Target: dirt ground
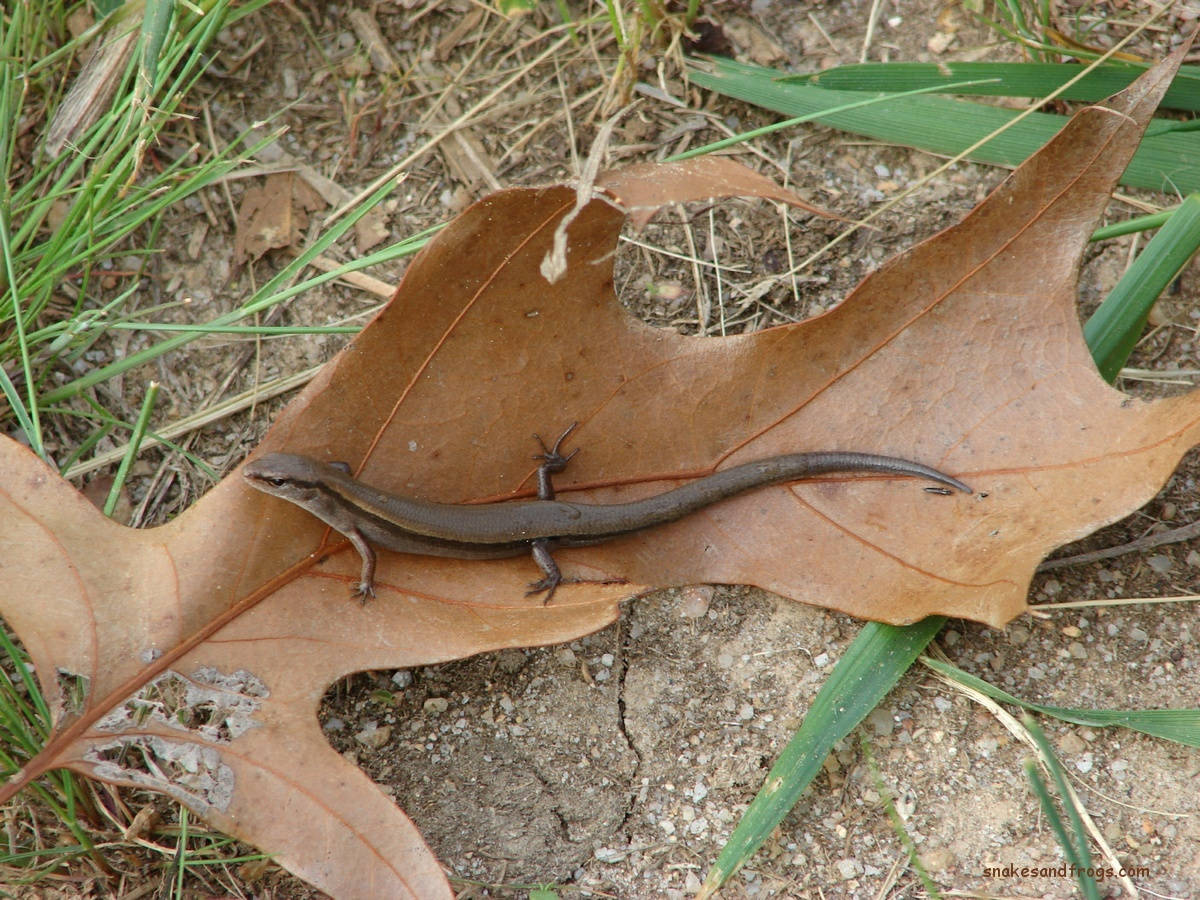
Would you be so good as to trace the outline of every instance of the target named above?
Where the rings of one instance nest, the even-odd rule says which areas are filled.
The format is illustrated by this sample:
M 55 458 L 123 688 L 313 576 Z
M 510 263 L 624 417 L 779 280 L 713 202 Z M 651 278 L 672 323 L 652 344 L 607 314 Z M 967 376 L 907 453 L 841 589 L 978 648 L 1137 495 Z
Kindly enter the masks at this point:
M 557 883 L 565 896 L 684 897 L 692 894 L 860 623 L 737 586 L 664 591 L 627 605 L 618 624 L 570 645 L 507 651 L 420 670 L 363 673 L 329 689 L 320 717 L 332 744 L 359 764 L 413 819 L 467 896 L 523 896 L 532 884 Z M 923 892 L 884 809 L 882 792 L 890 791 L 928 872 L 943 891 L 973 896 L 1066 897 L 1076 890 L 1071 877 L 1003 874 L 1005 867 L 1058 867 L 1062 855 L 1028 787 L 1021 763 L 1029 754 L 995 716 L 916 666 L 834 757 L 785 823 L 723 896 L 916 896 Z M 489 94 L 499 77 L 562 39 L 549 3 L 537 14 L 507 25 L 477 4 L 349 1 L 275 4 L 223 35 L 219 71 L 202 88 L 219 139 L 230 140 L 242 124 L 270 118 L 288 126 L 284 150 L 355 192 Z M 795 320 L 833 304 L 880 261 L 961 218 L 1005 173 L 962 163 L 892 210 L 880 223 L 791 279 L 785 269 L 838 232 L 838 223 L 793 216 L 787 236 L 777 209 L 734 202 L 694 221 L 669 213 L 644 236 L 649 244 L 719 257 L 748 269 L 723 310 L 694 282 L 691 266 L 626 245 L 619 268 L 621 299 L 650 323 L 697 333 L 735 333 Z M 952 662 L 1016 695 L 1044 704 L 1108 707 L 1192 707 L 1200 693 L 1192 604 L 1118 606 L 1024 615 L 1004 630 L 952 621 L 936 641 Z M 569 179 L 602 120 L 612 33 L 600 26 L 583 28 L 433 150 L 417 158 L 387 215 L 392 240 L 444 220 L 494 187 Z M 1098 730 L 1042 719 L 1080 796 L 1137 887 L 1157 898 L 1200 896 L 1200 753 L 1120 729 Z M 931 156 L 806 126 L 760 141 L 741 158 L 849 219 L 866 214 L 939 164 Z M 757 0 L 715 5 L 713 13 L 738 56 L 800 71 L 859 60 L 872 4 Z M 157 277 L 171 298 L 190 295 L 198 320 L 222 311 L 280 265 L 277 252 L 233 270 L 233 211 L 248 183 L 233 182 L 213 190 L 204 202 L 172 210 Z M 608 164 L 656 158 L 773 118 L 683 85 L 670 61 L 651 54 L 640 63 L 644 89 L 614 130 Z M 1030 591 L 1031 602 L 1182 595 L 1200 589 L 1200 539 L 1038 576 Z M 265 341 L 247 367 L 243 344 L 215 342 L 166 359 L 156 372 L 177 416 L 195 410 L 231 370 L 237 389 L 329 359 L 338 338 Z M 956 5 L 884 2 L 867 48 L 870 60 L 1012 59 L 1012 53 Z M 1163 307 L 1134 365 L 1158 369 L 1197 369 L 1197 270 L 1193 264 Z M 1160 526 L 1176 527 L 1200 516 L 1194 453 L 1156 499 L 1137 514 L 1082 543 L 1085 549 L 1122 544 Z M 278 403 L 210 427 L 191 447 L 211 464 L 227 470 L 252 447 Z M 296 298 L 285 318 L 306 325 L 363 316 L 379 298 L 337 285 Z M 1118 242 L 1093 252 L 1079 292 L 1084 315 L 1120 275 L 1130 244 Z M 406 77 L 383 72 L 365 52 L 352 10 L 376 22 Z M 311 889 L 275 871 L 242 886 L 248 895 L 311 896 Z M 183 476 L 150 514 L 161 522 L 205 489 Z M 398 264 L 370 274 L 394 284 L 404 268 Z M 868 743 L 883 785 L 872 776 L 859 736 Z M 1126 390 L 1159 394 L 1161 386 L 1126 382 Z M 755 298 L 738 288 L 776 278 Z M 1101 884 L 1114 897 L 1123 889 L 1110 877 Z

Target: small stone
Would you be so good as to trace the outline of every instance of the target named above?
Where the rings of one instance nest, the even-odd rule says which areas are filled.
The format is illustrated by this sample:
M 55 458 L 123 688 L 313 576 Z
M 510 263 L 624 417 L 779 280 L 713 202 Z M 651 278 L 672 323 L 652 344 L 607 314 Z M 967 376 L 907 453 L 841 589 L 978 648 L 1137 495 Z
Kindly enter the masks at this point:
M 975 748 L 980 755 L 985 758 L 990 758 L 997 750 L 999 746 L 999 739 L 993 736 L 986 736 L 978 739 L 975 743 Z
M 1086 746 L 1082 738 L 1074 732 L 1068 732 L 1061 737 L 1057 742 L 1059 751 L 1066 755 L 1074 755 L 1083 752 Z
M 927 49 L 932 53 L 940 55 L 945 52 L 956 39 L 956 35 L 944 32 L 937 32 L 927 40 L 926 45 Z
M 626 856 L 625 852 L 618 849 L 606 847 L 599 847 L 594 852 L 594 858 L 603 863 L 615 864 L 623 860 Z
M 423 711 L 428 714 L 439 714 L 444 713 L 448 709 L 449 703 L 448 699 L 443 697 L 434 697 L 426 700 L 423 705 Z
M 413 683 L 413 675 L 411 670 L 403 669 L 395 672 L 391 678 L 392 683 L 396 685 L 397 688 L 402 689 L 408 688 Z
M 1094 754 L 1090 752 L 1084 752 L 1075 762 L 1075 766 L 1081 773 L 1086 774 L 1092 770 L 1095 761 Z
M 1160 574 L 1169 574 L 1173 567 L 1173 562 L 1169 556 L 1158 554 L 1147 559 L 1147 564 L 1151 569 Z
M 365 727 L 354 735 L 356 741 L 370 749 L 377 750 L 386 745 L 391 735 L 392 730 L 391 726 L 378 727 L 374 721 L 366 723 Z
M 505 649 L 496 654 L 498 668 L 506 674 L 515 674 L 525 666 L 527 659 L 526 655 L 523 651 L 515 649 Z
M 894 807 L 897 813 L 903 821 L 908 821 L 916 810 L 916 794 L 911 790 L 907 789 L 902 791 L 894 800 Z
M 851 880 L 862 874 L 863 870 L 857 860 L 851 859 L 843 859 L 836 862 L 835 865 L 842 880 Z
M 697 619 L 706 615 L 716 591 L 710 586 L 702 586 L 700 587 L 690 587 L 683 589 L 678 607 L 680 615 L 685 618 Z
M 876 707 L 867 717 L 867 723 L 878 737 L 882 737 L 891 734 L 894 727 L 894 720 L 890 710 L 880 707 Z
M 574 668 L 577 663 L 577 655 L 568 647 L 563 647 L 556 651 L 554 655 L 556 662 L 566 668 Z
M 1088 655 L 1085 647 L 1079 641 L 1072 641 L 1068 646 L 1068 652 L 1074 659 L 1086 660 Z
M 956 855 L 949 848 L 932 848 L 921 853 L 920 858 L 925 869 L 930 872 L 935 873 L 946 871 L 956 862 Z

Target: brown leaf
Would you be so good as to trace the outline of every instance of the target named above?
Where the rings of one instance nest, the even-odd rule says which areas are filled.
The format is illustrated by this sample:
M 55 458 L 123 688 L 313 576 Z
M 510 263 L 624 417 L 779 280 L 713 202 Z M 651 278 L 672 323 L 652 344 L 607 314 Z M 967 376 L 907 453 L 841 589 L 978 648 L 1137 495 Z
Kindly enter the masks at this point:
M 979 496 L 934 496 L 907 479 L 827 478 L 756 491 L 652 532 L 558 554 L 570 574 L 628 577 L 629 586 L 567 585 L 548 608 L 522 594 L 535 571 L 528 559 L 467 562 L 381 554 L 377 600 L 363 607 L 346 600 L 359 565 L 346 544 L 301 509 L 246 488 L 235 472 L 172 524 L 140 532 L 113 525 L 14 441 L 0 441 L 0 609 L 26 645 L 56 716 L 53 740 L 0 794 L 1 803 L 29 779 L 55 765 L 176 796 L 219 828 L 262 847 L 296 874 L 337 896 L 450 896 L 440 870 L 406 817 L 321 737 L 314 713 L 326 685 L 350 671 L 433 663 L 496 648 L 566 641 L 612 621 L 618 598 L 657 585 L 718 581 L 756 583 L 789 597 L 897 623 L 937 612 L 1001 624 L 1022 610 L 1031 570 L 1047 551 L 1127 512 L 1150 497 L 1200 434 L 1200 394 L 1152 403 L 1133 401 L 1102 383 L 1083 344 L 1074 310 L 1075 279 L 1082 248 L 1173 69 L 1161 65 L 1105 105 L 1086 110 L 961 223 L 878 269 L 839 308 L 806 323 L 723 340 L 667 334 L 632 319 L 613 301 L 611 259 L 623 212 L 658 203 L 677 166 L 610 178 L 568 226 L 567 275 L 550 285 L 538 274 L 559 222 L 576 206 L 573 187 L 503 191 L 476 204 L 441 232 L 410 267 L 394 300 L 282 414 L 256 453 L 285 449 L 350 462 L 365 480 L 386 489 L 444 501 L 491 500 L 530 495 L 530 430 L 551 433 L 577 418 L 580 454 L 557 484 L 571 498 L 603 502 L 647 494 L 720 466 L 794 450 L 836 448 L 891 453 L 930 463 L 970 481 Z M 722 161 L 693 161 L 685 196 L 720 196 L 735 177 L 742 192 L 782 199 L 781 190 Z M 76 679 L 84 690 L 82 706 L 69 706 Z
M 104 23 L 91 39 L 86 62 L 63 99 L 57 106 L 46 132 L 45 151 L 48 158 L 55 159 L 89 129 L 108 110 L 137 44 L 144 8 L 136 4 L 128 4 L 117 9 Z
M 247 188 L 239 211 L 234 243 L 234 265 L 239 268 L 248 260 L 256 260 L 269 250 L 289 247 L 298 242 L 303 231 L 307 227 L 308 213 L 323 206 L 322 198 L 302 179 L 296 177 L 292 171 L 269 174 L 262 186 Z

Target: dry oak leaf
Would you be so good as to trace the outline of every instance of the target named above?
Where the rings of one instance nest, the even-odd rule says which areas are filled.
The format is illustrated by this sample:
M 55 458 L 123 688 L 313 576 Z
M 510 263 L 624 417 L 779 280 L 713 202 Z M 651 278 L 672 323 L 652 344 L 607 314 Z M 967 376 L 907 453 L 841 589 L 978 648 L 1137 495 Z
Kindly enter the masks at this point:
M 322 197 L 293 171 L 270 174 L 261 186 L 250 187 L 246 190 L 239 210 L 234 242 L 234 264 L 238 269 L 248 260 L 258 260 L 269 250 L 293 246 L 299 241 L 308 222 L 308 213 L 321 208 L 324 204 Z
M 1047 551 L 1123 514 L 1149 498 L 1200 434 L 1198 394 L 1144 404 L 1103 384 L 1083 344 L 1074 308 L 1075 281 L 1083 246 L 1172 71 L 1159 65 L 1120 96 L 1084 111 L 959 224 L 878 269 L 837 309 L 800 325 L 719 340 L 679 336 L 637 323 L 614 302 L 611 259 L 625 208 L 739 192 L 786 201 L 787 194 L 725 160 L 629 170 L 605 181 L 568 227 L 567 276 L 548 286 L 538 270 L 576 196 L 568 187 L 503 191 L 480 202 L 450 223 L 411 265 L 394 300 L 281 415 L 256 453 L 284 450 L 349 461 L 363 479 L 385 489 L 444 501 L 495 500 L 532 494 L 529 431 L 551 432 L 576 419 L 581 452 L 557 483 L 563 496 L 599 502 L 648 494 L 723 465 L 803 449 L 854 449 L 901 455 L 937 466 L 974 484 L 977 496 L 931 496 L 911 479 L 830 477 L 759 490 L 645 534 L 558 554 L 570 574 L 627 577 L 630 585 L 567 585 L 548 608 L 522 594 L 535 571 L 529 560 L 462 561 L 381 554 L 377 600 L 361 607 L 346 599 L 359 565 L 348 545 L 301 509 L 248 489 L 235 472 L 172 524 L 139 532 L 113 525 L 15 442 L 2 441 L 0 610 L 28 648 L 56 716 L 53 740 L 0 793 L 0 800 L 54 765 L 175 795 L 215 826 L 268 850 L 287 868 L 335 896 L 450 896 L 443 875 L 408 819 L 319 734 L 314 711 L 327 684 L 353 670 L 428 664 L 491 649 L 565 641 L 612 621 L 617 599 L 650 586 L 705 581 L 756 583 L 786 596 L 896 623 L 942 612 L 1000 625 L 1024 609 L 1029 575 Z M 68 708 L 68 681 L 84 685 L 83 704 Z
M 528 559 L 472 564 L 387 555 L 379 571 L 379 599 L 363 607 L 347 598 L 359 565 L 343 543 L 303 511 L 247 488 L 235 472 L 169 525 L 137 532 L 108 521 L 42 463 L 12 440 L 0 439 L 0 612 L 25 644 L 54 714 L 55 731 L 45 750 L 2 788 L 0 802 L 47 768 L 64 766 L 105 781 L 160 790 L 183 802 L 217 828 L 254 844 L 299 876 L 337 897 L 449 897 L 441 869 L 408 818 L 360 771 L 331 749 L 318 728 L 316 708 L 328 684 L 353 671 L 436 663 L 489 650 L 567 641 L 611 623 L 626 588 L 583 589 L 548 607 L 523 595 L 532 570 Z M 387 486 L 454 500 L 520 491 L 532 469 L 530 427 L 558 428 L 573 406 L 549 383 L 523 386 L 518 369 L 536 358 L 563 359 L 541 331 L 535 307 L 554 300 L 535 272 L 557 220 L 575 201 L 570 188 L 506 192 L 480 204 L 447 228 L 413 264 L 398 297 L 282 414 L 259 450 L 286 449 L 384 466 L 362 475 Z M 657 191 L 662 202 L 746 193 L 793 203 L 793 194 L 727 160 L 708 160 L 634 176 L 628 190 L 642 208 Z M 571 234 L 568 277 L 554 291 L 597 311 L 613 299 L 597 295 L 622 217 L 611 197 L 596 201 Z M 535 326 L 520 347 L 506 328 Z M 574 270 L 582 263 L 587 284 L 571 286 Z M 653 182 L 672 171 L 679 181 Z

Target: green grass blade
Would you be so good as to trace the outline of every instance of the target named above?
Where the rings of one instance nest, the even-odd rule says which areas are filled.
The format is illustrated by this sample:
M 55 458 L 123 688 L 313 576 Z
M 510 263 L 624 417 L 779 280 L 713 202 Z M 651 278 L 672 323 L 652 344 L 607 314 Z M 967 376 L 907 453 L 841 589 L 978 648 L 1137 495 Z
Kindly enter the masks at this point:
M 786 73 L 715 57 L 704 70 L 694 66 L 689 77 L 697 85 L 791 117 L 816 113 L 823 124 L 879 140 L 954 157 L 1017 117 L 1016 111 L 950 98 L 922 95 L 835 113 L 828 110 L 862 99 L 862 92 L 832 91 L 806 84 L 783 83 L 778 77 Z M 1178 130 L 1179 124 L 1155 119 L 1120 182 L 1126 186 L 1191 193 L 1200 190 L 1200 139 Z M 968 156 L 978 162 L 1015 167 L 1039 149 L 1063 127 L 1067 118 L 1037 111 L 986 142 Z
M 104 515 L 111 518 L 124 488 L 129 471 L 139 452 L 142 440 L 146 432 L 151 414 L 159 389 L 158 383 L 152 381 L 149 385 L 138 417 L 128 444 L 128 450 L 121 462 L 103 508 Z
M 768 774 L 765 784 L 748 808 L 708 874 L 699 896 L 709 896 L 750 858 L 784 818 L 819 771 L 834 744 L 846 737 L 891 689 L 945 622 L 945 617 L 931 616 L 911 626 L 897 627 L 874 622 L 867 623 L 841 659 L 819 691 L 801 725 Z
M 383 185 L 351 213 L 345 216 L 265 284 L 241 307 L 213 320 L 214 325 L 220 327 L 233 324 L 317 284 L 339 277 L 340 271 L 324 273 L 292 288 L 283 288 L 284 283 L 292 279 L 314 259 L 334 243 L 364 215 L 394 190 L 397 185 L 394 181 Z M 201 332 L 180 332 L 117 362 L 98 368 L 67 384 L 48 392 L 41 398 L 44 405 L 59 403 L 84 389 L 185 345 L 199 337 Z M 362 268 L 365 262 L 359 259 L 352 268 Z
M 821 118 L 821 114 L 810 113 L 774 123 L 691 149 L 682 153 L 672 155 L 664 158 L 663 162 L 675 162 L 707 154 L 781 130 Z M 892 97 L 875 97 L 863 99 L 827 112 L 833 113 L 870 106 L 899 98 L 929 93 L 936 89 L 927 87 L 899 93 Z M 963 82 L 964 85 L 973 83 Z
M 1160 228 L 1174 214 L 1174 209 L 1167 209 L 1162 212 L 1140 216 L 1099 228 L 1093 233 L 1089 240 L 1094 242 L 1113 238 L 1136 232 Z
M 1137 710 L 1072 708 L 1035 704 L 1018 698 L 952 665 L 927 657 L 921 657 L 921 663 L 947 677 L 996 700 L 1076 724 L 1092 727 L 1120 726 L 1152 736 L 1192 747 L 1200 747 L 1200 709 L 1161 709 Z
M 934 63 L 894 62 L 890 63 L 867 63 L 835 67 L 818 73 L 786 76 L 779 80 L 784 83 L 803 83 L 829 90 L 863 92 L 894 92 L 928 89 L 949 93 L 980 96 L 1005 96 L 1039 98 L 1058 91 L 1081 71 L 1075 64 L 960 62 Z M 1094 103 L 1122 90 L 1149 68 L 1148 64 L 1110 63 L 1097 67 L 1057 95 L 1063 99 Z M 1161 105 L 1166 108 L 1200 112 L 1200 66 L 1181 66 Z M 955 82 L 977 82 L 964 87 Z
M 1091 873 L 1092 863 L 1087 834 L 1065 779 L 1065 773 L 1042 730 L 1028 714 L 1022 721 L 1032 737 L 1054 781 L 1071 826 L 1072 831 L 1068 832 L 1034 760 L 1028 760 L 1024 767 L 1040 806 L 1059 843 L 1079 885 L 1082 896 L 1088 900 L 1100 900 L 1098 886 Z
M 866 735 L 860 733 L 860 749 L 867 764 L 877 793 L 879 794 L 894 831 L 907 858 L 908 863 L 916 873 L 926 893 L 931 900 L 941 900 L 941 895 L 918 855 L 916 844 L 896 806 L 893 793 L 883 778 L 873 754 L 869 740 Z
M 0 209 L 0 252 L 3 256 L 5 268 L 3 279 L 8 286 L 12 314 L 11 319 L 24 383 L 27 393 L 27 402 L 22 400 L 7 373 L 0 372 L 3 377 L 3 387 L 5 395 L 32 450 L 41 458 L 45 455 L 42 439 L 38 398 L 36 394 L 36 377 L 32 366 L 30 350 L 25 330 L 25 320 L 29 312 L 19 293 L 17 277 L 12 262 L 8 217 Z
M 145 0 L 145 9 L 141 32 L 142 45 L 141 74 L 147 98 L 158 81 L 158 72 L 161 50 L 170 30 L 171 21 L 175 6 L 175 0 Z
M 1183 267 L 1200 247 L 1200 194 L 1190 194 L 1180 205 L 1129 267 L 1125 274 L 1084 326 L 1084 335 L 1103 377 L 1109 382 L 1113 382 L 1139 339 L 1150 311 L 1159 294 L 1173 281 Z

